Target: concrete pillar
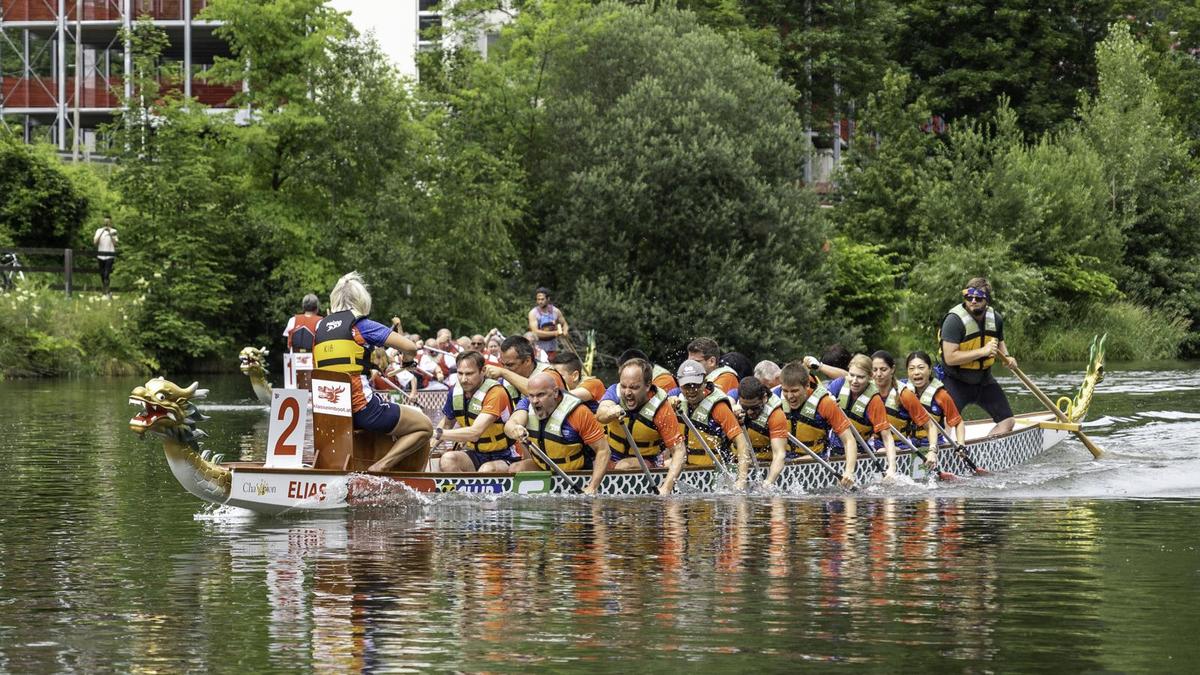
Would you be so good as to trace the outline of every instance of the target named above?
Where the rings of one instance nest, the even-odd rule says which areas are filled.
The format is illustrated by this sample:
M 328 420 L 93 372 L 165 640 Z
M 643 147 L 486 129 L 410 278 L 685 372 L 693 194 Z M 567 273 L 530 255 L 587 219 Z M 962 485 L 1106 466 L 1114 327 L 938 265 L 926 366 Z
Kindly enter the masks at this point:
M 65 151 L 67 147 L 67 104 L 66 81 L 67 76 L 66 59 L 66 26 L 67 14 L 64 0 L 57 0 L 57 19 L 56 48 L 54 52 L 56 57 L 53 72 L 57 82 L 57 107 L 56 142 L 60 151 Z
M 192 96 L 192 13 L 190 0 L 183 0 L 184 22 L 184 97 L 190 99 Z

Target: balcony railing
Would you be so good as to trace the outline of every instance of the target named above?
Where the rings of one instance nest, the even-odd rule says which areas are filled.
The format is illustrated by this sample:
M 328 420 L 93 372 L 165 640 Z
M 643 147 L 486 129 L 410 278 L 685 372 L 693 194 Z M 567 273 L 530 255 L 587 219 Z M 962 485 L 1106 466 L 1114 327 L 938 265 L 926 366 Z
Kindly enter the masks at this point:
M 58 81 L 47 78 L 4 78 L 0 83 L 0 109 L 7 108 L 43 109 L 52 110 L 57 108 Z M 120 107 L 119 93 L 123 90 L 123 79 L 114 77 L 109 80 L 106 87 L 102 81 L 93 79 L 84 82 L 81 92 L 81 108 L 111 109 Z M 228 107 L 229 100 L 241 90 L 238 86 L 220 85 L 192 79 L 192 94 L 199 102 L 215 107 Z M 65 81 L 67 104 L 68 109 L 75 108 L 75 78 L 69 77 Z M 182 83 L 172 83 L 168 88 L 178 91 L 182 89 Z
M 57 21 L 58 0 L 0 0 L 0 21 Z M 184 0 L 132 0 L 132 15 L 134 20 L 146 15 L 157 20 L 184 20 Z M 123 4 L 122 0 L 83 0 L 83 21 L 117 21 L 122 19 L 121 9 Z M 66 0 L 65 7 L 68 20 L 73 22 L 76 18 L 76 0 Z M 207 4 L 207 0 L 190 0 L 192 16 L 196 17 Z

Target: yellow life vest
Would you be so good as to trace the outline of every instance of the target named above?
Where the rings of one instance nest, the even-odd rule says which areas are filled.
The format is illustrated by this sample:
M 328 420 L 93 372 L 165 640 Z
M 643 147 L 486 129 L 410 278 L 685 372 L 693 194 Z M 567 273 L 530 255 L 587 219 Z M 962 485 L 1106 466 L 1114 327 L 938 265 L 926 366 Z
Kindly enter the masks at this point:
M 964 328 L 964 335 L 958 345 L 959 350 L 969 351 L 981 348 L 989 343 L 997 340 L 999 336 L 995 311 L 990 306 L 985 310 L 984 325 L 982 329 L 968 310 L 961 304 L 954 307 L 948 312 L 947 316 L 952 314 L 962 321 Z M 993 356 L 988 358 L 977 359 L 954 367 L 964 370 L 985 370 L 991 367 L 995 360 Z M 940 325 L 939 327 L 939 349 L 941 344 Z
M 945 410 L 937 402 L 935 398 L 937 391 L 945 387 L 939 379 L 933 378 L 919 395 L 919 400 L 930 416 L 935 419 L 938 425 L 944 428 L 945 424 Z M 928 438 L 928 429 L 924 427 L 915 427 L 913 430 L 915 438 Z M 916 393 L 915 386 L 910 382 L 905 382 L 904 387 Z
M 769 433 L 769 419 L 771 414 L 783 404 L 782 399 L 771 393 L 759 414 L 756 418 L 747 420 L 745 428 L 752 448 L 759 460 L 770 460 L 773 456 Z
M 567 440 L 564 430 L 567 419 L 577 406 L 582 404 L 581 400 L 565 392 L 562 400 L 547 419 L 544 426 L 531 407 L 528 420 L 527 427 L 531 437 L 536 439 L 538 445 L 552 461 L 566 471 L 581 469 L 585 466 L 585 449 L 583 441 L 576 429 L 573 440 Z M 544 469 L 548 469 L 538 457 L 534 456 L 535 461 Z
M 630 431 L 643 457 L 656 456 L 664 450 L 664 444 L 654 421 L 655 414 L 667 398 L 666 392 L 654 386 L 654 392 L 636 413 L 627 417 L 630 423 Z M 625 421 L 619 418 L 607 423 L 606 428 L 610 449 L 624 456 L 633 456 L 633 451 L 628 444 L 623 427 Z M 618 383 L 618 395 L 621 387 Z
M 353 328 L 357 320 L 352 311 L 344 310 L 329 315 L 319 322 L 313 350 L 315 368 L 353 374 L 368 373 L 370 368 L 366 347 L 360 344 L 354 339 Z
M 870 401 L 878 392 L 876 385 L 872 382 L 868 384 L 862 393 L 851 402 L 850 397 L 850 384 L 844 380 L 837 399 L 838 404 L 849 420 L 864 437 L 869 437 L 873 432 L 874 427 L 867 414 L 867 407 Z
M 884 406 L 888 420 L 892 426 L 907 436 L 911 436 L 913 422 L 900 400 L 900 393 L 901 389 L 894 380 L 893 385 L 890 390 L 888 395 L 884 400 Z
M 690 419 L 714 453 L 726 456 L 733 439 L 726 438 L 723 428 L 712 417 L 713 408 L 722 401 L 732 405 L 728 396 L 717 385 L 711 385 L 712 390 L 693 410 L 689 410 L 689 405 L 686 399 L 681 400 L 680 412 Z M 693 466 L 713 466 L 712 460 L 705 451 L 700 438 L 694 434 L 685 426 L 685 434 L 687 449 L 687 464 Z
M 456 384 L 452 393 L 452 406 L 455 419 L 459 427 L 470 428 L 481 412 L 484 400 L 490 390 L 500 384 L 496 380 L 485 379 L 473 395 L 468 400 L 460 383 Z M 478 440 L 471 444 L 473 449 L 480 452 L 497 452 L 511 447 L 512 441 L 504 433 L 504 422 L 498 418 L 483 430 Z
M 789 432 L 799 440 L 807 445 L 815 452 L 821 453 L 826 446 L 830 427 L 830 423 L 818 414 L 818 407 L 822 399 L 830 394 L 823 385 L 818 385 L 807 398 L 799 410 L 792 410 L 785 399 L 781 399 L 781 404 L 789 425 Z M 844 385 L 847 390 L 849 385 Z

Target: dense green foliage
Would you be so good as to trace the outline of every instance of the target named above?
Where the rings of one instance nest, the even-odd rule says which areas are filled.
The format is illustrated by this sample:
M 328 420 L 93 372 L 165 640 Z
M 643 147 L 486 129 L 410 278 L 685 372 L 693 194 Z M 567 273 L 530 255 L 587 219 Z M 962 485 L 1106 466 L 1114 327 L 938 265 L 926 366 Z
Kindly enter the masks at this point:
M 785 360 L 838 340 L 852 347 L 935 348 L 933 329 L 968 277 L 990 276 L 1017 355 L 1067 359 L 1094 332 L 1113 331 L 1111 355 L 1153 357 L 1200 352 L 1200 243 L 1196 235 L 1195 154 L 1200 147 L 1200 66 L 1187 49 L 1200 45 L 1200 12 L 1170 4 L 1110 2 L 1046 7 L 1017 2 L 972 2 L 951 8 L 921 0 L 874 0 L 856 3 L 722 0 L 636 1 L 524 0 L 483 59 L 468 47 L 422 53 L 420 84 L 399 78 L 376 46 L 320 0 L 213 0 L 205 11 L 234 53 L 206 73 L 214 82 L 250 84 L 236 99 L 241 115 L 214 114 L 159 83 L 165 37 L 148 23 L 133 27 L 135 94 L 108 135 L 120 163 L 112 175 L 68 164 L 0 129 L 0 244 L 90 247 L 90 230 L 111 210 L 122 235 L 116 285 L 144 297 L 130 333 L 167 367 L 228 355 L 243 343 L 271 343 L 307 291 L 325 298 L 336 277 L 357 268 L 373 287 L 376 320 L 400 315 L 409 331 L 523 331 L 532 288 L 548 284 L 576 329 L 596 328 L 602 353 L 637 345 L 666 360 L 695 335 L 714 335 L 726 349 Z M 803 182 L 811 128 L 818 146 L 829 144 L 833 118 L 853 119 L 856 131 L 825 205 Z M 497 7 L 493 0 L 460 0 L 450 10 L 447 32 L 477 30 Z M 930 133 L 934 115 L 950 121 L 945 133 Z
M 1016 114 L 1004 100 L 990 119 L 954 125 L 944 138 L 919 140 L 912 131 L 923 113 L 924 98 L 914 96 L 906 76 L 892 77 L 864 117 L 870 130 L 880 132 L 881 143 L 855 148 L 844 177 L 843 201 L 834 212 L 843 232 L 863 234 L 905 259 L 910 291 L 905 317 L 918 344 L 932 345 L 937 321 L 956 300 L 955 291 L 968 278 L 982 274 L 992 280 L 1000 306 L 1026 326 L 1023 337 L 1032 345 L 1057 343 L 1060 334 L 1083 325 L 1105 325 L 1102 316 L 1119 300 L 1126 309 L 1143 306 L 1146 323 L 1170 337 L 1200 318 L 1197 271 L 1200 255 L 1195 236 L 1194 202 L 1200 195 L 1194 180 L 1194 165 L 1179 135 L 1161 111 L 1157 88 L 1146 72 L 1146 54 L 1122 24 L 1117 24 L 1097 49 L 1100 78 L 1097 96 L 1083 98 L 1076 122 L 1028 142 Z M 1170 356 L 1175 351 L 1158 340 L 1140 341 L 1149 356 Z M 1133 325 L 1116 319 L 1114 326 Z
M 158 365 L 137 338 L 137 318 L 142 312 L 142 298 L 136 294 L 119 295 L 110 300 L 96 294 L 66 298 L 61 289 L 52 289 L 31 280 L 15 291 L 0 296 L 0 379 L 15 377 L 77 375 L 126 375 L 155 369 Z

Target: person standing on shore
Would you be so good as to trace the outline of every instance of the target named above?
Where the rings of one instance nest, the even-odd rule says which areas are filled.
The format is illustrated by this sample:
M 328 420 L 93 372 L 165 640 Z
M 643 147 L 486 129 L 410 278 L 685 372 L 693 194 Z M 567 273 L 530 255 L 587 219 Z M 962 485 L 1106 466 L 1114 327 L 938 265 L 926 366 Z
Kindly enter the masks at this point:
M 103 292 L 107 297 L 111 297 L 110 286 L 110 276 L 113 268 L 118 237 L 116 228 L 112 227 L 112 222 L 110 214 L 105 214 L 103 226 L 97 229 L 93 237 L 93 243 L 97 250 L 97 258 L 99 265 L 99 272 L 102 284 Z

